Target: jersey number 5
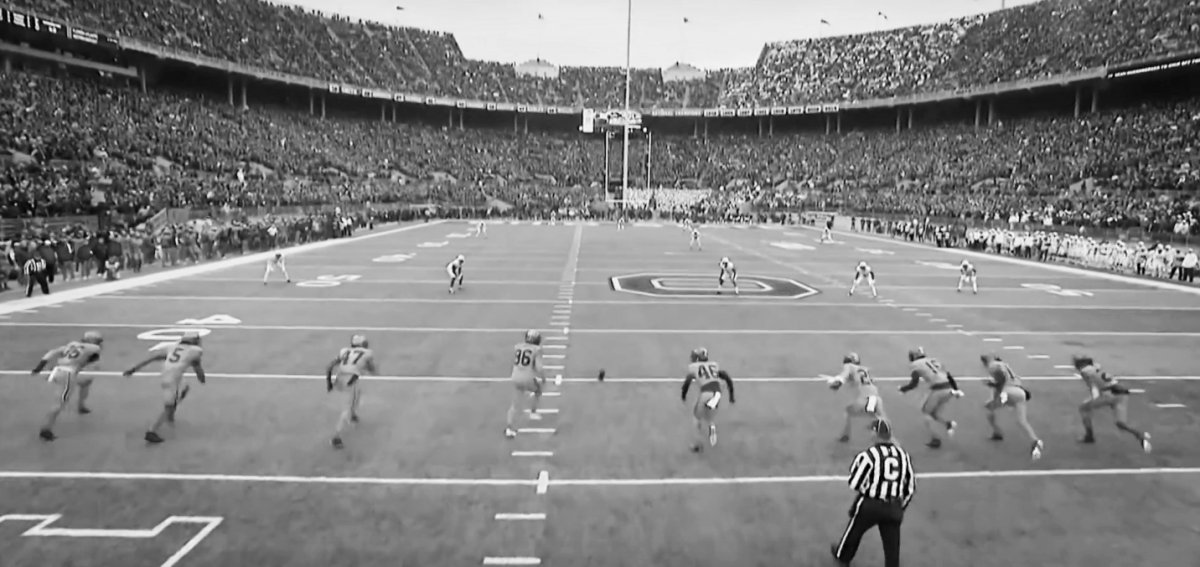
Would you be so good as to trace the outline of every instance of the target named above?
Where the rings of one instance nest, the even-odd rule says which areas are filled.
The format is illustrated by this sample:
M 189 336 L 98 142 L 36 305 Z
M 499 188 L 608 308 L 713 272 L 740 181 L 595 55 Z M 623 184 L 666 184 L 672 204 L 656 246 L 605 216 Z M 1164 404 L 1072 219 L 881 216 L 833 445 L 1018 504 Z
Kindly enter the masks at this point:
M 514 364 L 517 366 L 530 366 L 533 361 L 533 351 L 525 349 L 516 350 L 516 354 Z
M 167 360 L 167 361 L 171 363 L 175 363 L 179 362 L 182 356 L 184 348 L 180 347 L 175 347 L 171 352 Z

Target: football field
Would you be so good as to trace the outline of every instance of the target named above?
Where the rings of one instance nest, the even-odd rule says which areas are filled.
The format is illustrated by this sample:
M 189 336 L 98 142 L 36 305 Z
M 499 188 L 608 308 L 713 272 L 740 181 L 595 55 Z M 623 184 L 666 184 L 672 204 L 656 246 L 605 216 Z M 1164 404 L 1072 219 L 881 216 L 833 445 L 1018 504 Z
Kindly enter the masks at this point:
M 856 351 L 880 382 L 885 406 L 921 477 L 904 525 L 904 564 L 966 567 L 1191 565 L 1200 528 L 1199 369 L 1200 295 L 1093 273 L 972 256 L 979 270 L 980 294 L 955 292 L 961 253 L 850 233 L 826 245 L 809 229 L 705 227 L 702 251 L 689 251 L 687 234 L 675 225 L 548 224 L 492 223 L 485 238 L 474 238 L 465 222 L 419 225 L 287 254 L 293 284 L 262 284 L 263 262 L 186 272 L 145 285 L 72 295 L 53 305 L 0 302 L 0 565 L 81 566 L 379 565 L 724 566 L 830 565 L 829 545 L 841 536 L 853 496 L 844 479 L 852 456 L 871 442 L 866 423 L 856 424 L 851 444 L 838 443 L 846 392 L 832 392 L 817 375 L 838 373 L 844 353 Z M 28 373 L 46 351 L 95 329 L 106 337 L 86 416 L 64 411 L 51 444 L 36 435 L 55 391 Z M 162 407 L 155 365 L 128 379 L 119 373 L 189 329 L 202 333 L 208 384 L 195 383 L 163 445 L 147 446 L 142 435 Z M 1078 404 L 1088 395 L 1068 365 L 1076 353 L 1088 353 L 1134 390 L 1129 420 L 1153 434 L 1154 452 L 1147 455 L 1104 414 L 1096 418 L 1097 444 L 1081 446 Z M 690 408 L 679 397 L 689 352 L 701 346 L 734 377 L 738 402 L 721 407 L 719 444 L 699 455 L 691 452 Z M 907 350 L 918 345 L 944 362 L 967 393 L 947 410 L 960 428 L 940 450 L 927 449 L 917 393 L 895 391 L 907 377 Z M 999 353 L 1029 382 L 1031 422 L 1046 442 L 1044 459 L 1030 462 L 1027 441 L 1008 413 L 999 418 L 1008 440 L 992 443 L 982 407 L 991 392 L 980 382 L 980 354 Z M 323 369 L 355 333 L 367 334 L 383 375 L 365 380 L 362 420 L 337 451 L 329 443 L 343 400 L 325 390 Z M 542 330 L 550 380 L 540 421 L 523 420 L 516 440 L 503 438 L 512 348 L 529 328 Z M 868 260 L 878 276 L 879 295 L 846 293 L 856 262 Z M 725 255 L 738 264 L 742 294 L 716 294 L 717 263 Z M 465 288 L 448 295 L 444 265 L 459 253 L 466 256 Z M 863 542 L 856 565 L 882 564 L 878 535 L 873 531 Z

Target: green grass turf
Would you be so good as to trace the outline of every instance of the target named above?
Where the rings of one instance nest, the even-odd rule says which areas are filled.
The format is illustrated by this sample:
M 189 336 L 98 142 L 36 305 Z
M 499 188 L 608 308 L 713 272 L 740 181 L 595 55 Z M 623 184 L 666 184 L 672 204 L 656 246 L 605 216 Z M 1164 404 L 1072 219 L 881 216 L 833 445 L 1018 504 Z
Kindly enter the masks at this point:
M 698 457 L 687 451 L 691 425 L 678 391 L 690 349 L 703 345 L 737 377 L 806 377 L 837 372 L 842 353 L 857 350 L 880 378 L 885 405 L 923 472 L 1044 470 L 1199 466 L 1192 442 L 1199 394 L 1189 381 L 1136 381 L 1130 419 L 1155 433 L 1156 452 L 1147 457 L 1099 416 L 1097 446 L 1078 446 L 1076 404 L 1085 394 L 1075 379 L 1033 382 L 1032 420 L 1047 442 L 1046 459 L 1029 464 L 1026 441 L 1008 415 L 1001 418 L 1010 439 L 990 444 L 981 410 L 985 389 L 974 380 L 963 384 L 969 396 L 949 408 L 961 432 L 940 451 L 928 451 L 917 408 L 921 394 L 897 394 L 906 349 L 920 343 L 961 376 L 978 376 L 978 354 L 1000 350 L 1024 375 L 1062 376 L 1070 353 L 1090 351 L 1117 374 L 1194 375 L 1188 354 L 1198 329 L 1185 314 L 1200 307 L 1196 297 L 979 260 L 983 290 L 979 296 L 953 294 L 954 271 L 935 271 L 917 261 L 957 262 L 954 256 L 871 241 L 817 247 L 808 232 L 711 229 L 705 252 L 688 253 L 682 230 L 593 227 L 584 230 L 567 341 L 550 341 L 569 380 L 541 405 L 561 411 L 532 426 L 556 428 L 554 435 L 526 434 L 507 442 L 500 435 L 510 391 L 503 382 L 364 381 L 363 423 L 347 436 L 347 450 L 334 452 L 327 442 L 340 407 L 316 376 L 354 328 L 368 328 L 385 375 L 506 377 L 511 346 L 529 326 L 563 337 L 548 325 L 574 231 L 572 227 L 493 226 L 487 239 L 460 239 L 443 248 L 419 248 L 465 227 L 449 224 L 292 257 L 288 266 L 297 283 L 323 275 L 354 274 L 362 278 L 330 288 L 261 286 L 261 266 L 235 268 L 0 320 L 0 370 L 27 371 L 43 352 L 96 324 L 107 324 L 103 370 L 118 371 L 138 360 L 152 343 L 136 334 L 219 313 L 242 319 L 242 328 L 214 328 L 204 341 L 211 384 L 194 388 L 166 445 L 146 448 L 140 436 L 159 408 L 156 379 L 101 376 L 93 390 L 91 416 L 63 415 L 54 444 L 42 444 L 33 436 L 49 396 L 44 383 L 16 373 L 0 375 L 0 454 L 6 471 L 83 471 L 396 479 L 394 484 L 300 483 L 277 478 L 230 480 L 1 479 L 4 513 L 62 513 L 67 527 L 149 528 L 171 515 L 221 515 L 225 522 L 180 565 L 472 565 L 486 556 L 539 556 L 545 565 L 827 565 L 828 544 L 841 534 L 851 494 L 840 478 L 854 452 L 868 441 L 865 423 L 855 424 L 853 444 L 835 443 L 845 399 L 816 382 L 738 384 L 739 403 L 722 407 L 720 445 Z M 906 565 L 1096 565 L 1187 564 L 1197 529 L 1195 474 L 924 479 L 904 527 Z M 733 256 L 743 274 L 796 278 L 823 291 L 809 300 L 665 300 L 613 292 L 607 277 L 637 272 L 683 272 L 710 276 L 721 255 Z M 174 527 L 155 540 L 59 540 L 19 537 L 24 528 L 0 523 L 0 565 L 156 565 L 190 537 L 189 527 Z M 887 249 L 895 254 L 871 258 L 892 309 L 866 297 L 845 297 L 845 281 L 859 254 L 854 248 Z M 754 485 L 709 484 L 696 486 L 568 484 L 582 480 L 815 476 L 807 481 Z M 445 294 L 443 264 L 459 252 L 468 255 L 467 290 L 453 297 Z M 405 478 L 514 479 L 520 486 L 412 486 Z M 1019 287 L 1038 282 L 1096 291 L 1089 297 L 1063 297 Z M 545 512 L 547 521 L 495 521 L 495 513 Z M 878 538 L 869 535 L 857 564 L 879 563 Z M 1072 335 L 1080 331 L 1138 331 L 1169 334 L 1137 337 Z M 782 240 L 812 243 L 813 251 L 787 252 L 766 244 Z M 537 496 L 531 483 L 544 469 L 552 482 L 546 495 Z M 379 256 L 416 252 L 400 265 L 371 261 Z M 512 457 L 513 451 L 553 451 L 551 457 Z M 641 377 L 669 379 L 651 384 L 621 381 Z M 1159 409 L 1156 403 L 1182 403 L 1183 409 Z M 604 367 L 610 381 L 590 381 Z M 1045 333 L 995 336 L 987 331 Z M 967 335 L 944 327 L 960 323 Z

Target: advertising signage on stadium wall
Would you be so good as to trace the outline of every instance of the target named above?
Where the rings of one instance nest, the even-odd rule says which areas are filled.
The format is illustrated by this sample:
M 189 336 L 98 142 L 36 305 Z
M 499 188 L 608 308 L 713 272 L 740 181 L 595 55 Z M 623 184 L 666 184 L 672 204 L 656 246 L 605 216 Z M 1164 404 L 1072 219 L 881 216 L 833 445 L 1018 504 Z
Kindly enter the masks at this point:
M 1159 72 L 1193 66 L 1200 65 L 1200 56 L 1195 56 L 1176 61 L 1156 64 L 1110 72 L 1108 78 L 1119 78 L 1149 73 Z
M 0 23 L 7 24 L 68 39 L 97 45 L 118 46 L 118 41 L 115 36 L 94 32 L 71 26 L 32 14 L 28 14 L 5 8 L 0 8 Z

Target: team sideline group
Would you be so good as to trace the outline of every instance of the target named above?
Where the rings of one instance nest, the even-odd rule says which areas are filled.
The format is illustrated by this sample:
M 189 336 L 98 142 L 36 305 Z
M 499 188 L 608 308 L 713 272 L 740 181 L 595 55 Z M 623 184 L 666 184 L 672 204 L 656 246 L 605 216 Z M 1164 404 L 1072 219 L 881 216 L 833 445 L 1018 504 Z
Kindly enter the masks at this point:
M 98 331 L 89 331 L 81 339 L 47 351 L 31 373 L 35 376 L 52 363 L 47 382 L 54 386 L 55 399 L 38 433 L 45 442 L 57 439 L 52 428 L 74 395 L 79 414 L 89 414 L 87 401 L 93 379 L 80 373 L 101 358 L 103 339 Z M 193 331 L 165 349 L 155 349 L 150 356 L 122 373 L 127 377 L 153 362 L 161 362 L 160 379 L 163 406 L 145 435 L 147 443 L 163 443 L 162 426 L 174 425 L 177 409 L 190 391 L 183 378 L 191 369 L 200 383 L 205 383 L 200 336 Z M 692 351 L 682 388 L 682 398 L 686 404 L 691 384 L 699 386 L 692 413 L 696 438 L 690 448 L 696 453 L 717 445 L 717 412 L 727 392 L 730 403 L 735 403 L 734 380 L 702 347 Z M 927 355 L 922 347 L 914 347 L 908 354 L 912 380 L 899 388 L 904 394 L 926 384 L 928 389 L 920 408 L 931 439 L 926 446 L 936 449 L 955 432 L 956 423 L 942 415 L 952 401 L 964 395 L 956 380 L 938 359 Z M 359 422 L 360 377 L 378 374 L 374 354 L 365 335 L 356 334 L 326 367 L 326 390 L 342 395 L 342 407 L 331 442 L 336 449 L 344 446 L 343 437 L 348 427 Z M 992 353 L 980 356 L 992 394 L 984 407 L 994 441 L 1004 440 L 996 418 L 997 410 L 1013 408 L 1018 423 L 1029 438 L 1031 459 L 1040 459 L 1046 446 L 1028 421 L 1028 405 L 1033 395 L 1008 363 Z M 1085 443 L 1095 442 L 1091 415 L 1108 407 L 1114 414 L 1117 428 L 1133 436 L 1147 453 L 1151 450 L 1150 435 L 1127 424 L 1128 390 L 1087 356 L 1074 356 L 1072 362 L 1088 390 L 1089 398 L 1079 406 Z M 515 347 L 511 375 L 513 394 L 506 416 L 505 437 L 517 436 L 516 419 L 522 412 L 531 420 L 539 420 L 538 406 L 546 379 L 540 331 L 530 329 Z M 852 400 L 845 406 L 845 422 L 839 441 L 849 442 L 853 418 L 867 418 L 873 422 L 888 419 L 876 383 L 856 352 L 845 354 L 841 372 L 835 376 L 821 376 L 835 392 L 846 386 Z M 865 261 L 857 264 L 849 296 L 864 282 L 877 297 L 875 272 Z M 460 253 L 446 267 L 451 295 L 463 287 L 465 259 Z M 719 259 L 718 294 L 728 282 L 738 294 L 737 268 L 727 256 Z M 973 292 L 978 293 L 975 267 L 965 260 L 961 264 L 957 292 L 969 283 Z M 290 283 L 281 253 L 267 261 L 264 284 L 276 270 Z M 690 249 L 701 250 L 699 229 L 687 223 L 684 228 L 691 234 Z M 486 224 L 478 223 L 475 236 L 486 236 Z M 822 240 L 829 238 L 828 226 Z

